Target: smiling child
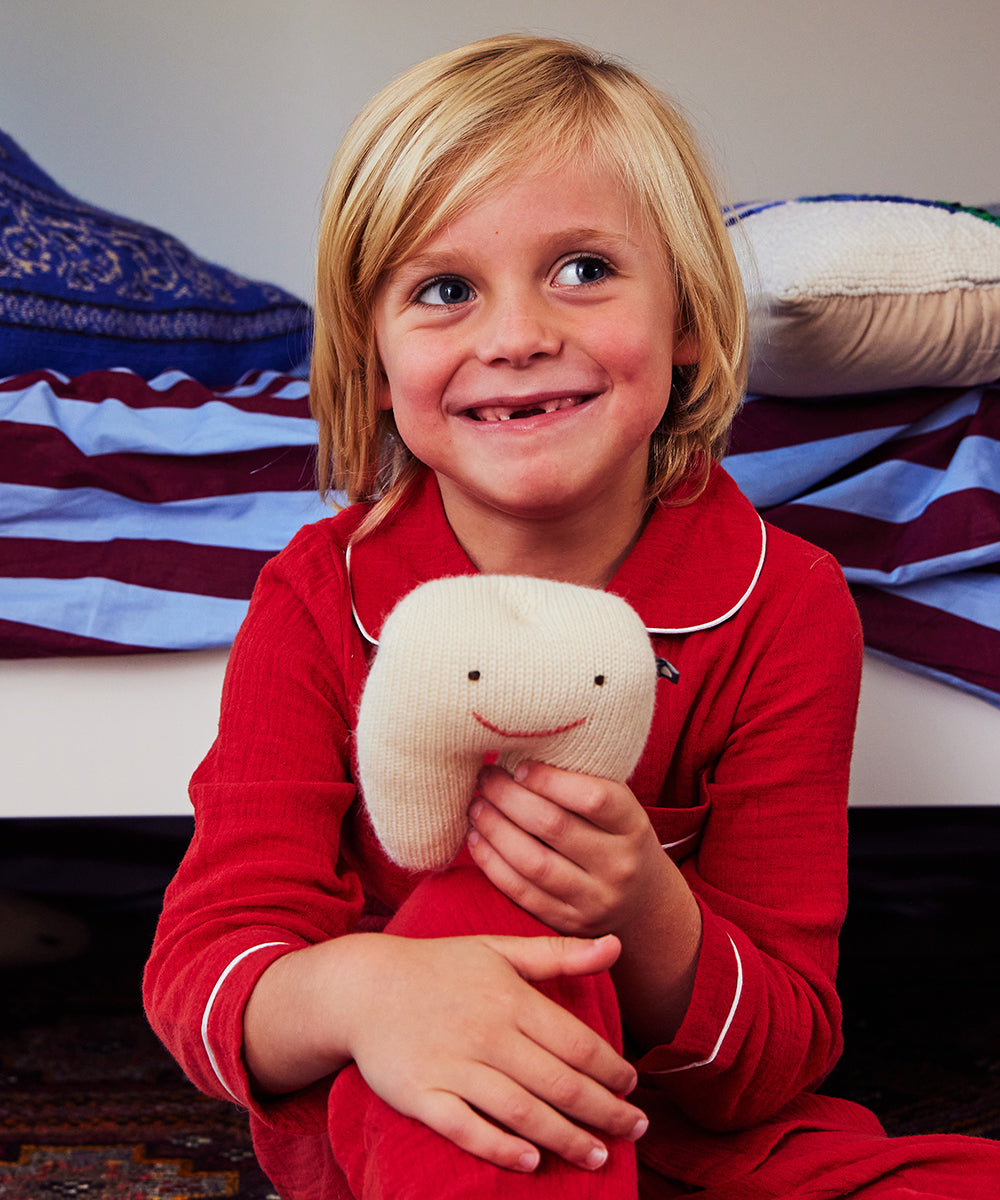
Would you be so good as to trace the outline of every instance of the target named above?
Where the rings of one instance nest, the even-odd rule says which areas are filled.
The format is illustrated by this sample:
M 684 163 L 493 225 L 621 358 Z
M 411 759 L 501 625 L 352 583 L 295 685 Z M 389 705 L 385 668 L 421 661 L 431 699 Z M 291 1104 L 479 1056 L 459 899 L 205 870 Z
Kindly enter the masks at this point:
M 862 648 L 858 620 L 838 566 L 825 552 L 764 524 L 718 463 L 745 384 L 746 313 L 742 287 L 718 203 L 687 128 L 672 106 L 630 70 L 575 45 L 532 37 L 496 37 L 419 64 L 375 98 L 353 124 L 329 174 L 320 232 L 311 397 L 319 429 L 320 488 L 346 490 L 351 506 L 301 533 L 264 570 L 229 663 L 217 740 L 192 781 L 196 834 L 168 894 L 144 984 L 149 1019 L 198 1087 L 248 1108 L 258 1155 L 283 1200 L 392 1197 L 680 1197 L 710 1200 L 992 1198 L 1000 1175 L 1000 1146 L 958 1137 L 888 1139 L 872 1114 L 818 1091 L 841 1051 L 836 944 L 846 905 L 846 797 Z M 533 763 L 484 769 L 470 803 L 467 845 L 449 871 L 410 873 L 390 862 L 373 834 L 356 781 L 353 739 L 357 708 L 381 626 L 397 602 L 426 580 L 479 573 L 528 575 L 609 590 L 636 609 L 658 655 L 677 668 L 659 680 L 651 736 L 627 785 Z

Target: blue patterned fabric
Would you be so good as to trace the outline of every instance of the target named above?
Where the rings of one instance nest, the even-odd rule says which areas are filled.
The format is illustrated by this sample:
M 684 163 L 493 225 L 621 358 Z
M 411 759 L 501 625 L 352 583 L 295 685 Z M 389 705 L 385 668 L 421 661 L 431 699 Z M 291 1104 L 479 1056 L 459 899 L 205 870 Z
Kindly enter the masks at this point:
M 47 367 L 72 377 L 93 369 L 125 367 L 146 378 L 175 368 L 210 386 L 233 383 L 252 369 L 293 372 L 307 357 L 312 314 L 305 302 L 273 285 L 253 281 L 199 258 L 178 240 L 157 229 L 83 203 L 59 186 L 7 135 L 0 130 L 0 378 Z

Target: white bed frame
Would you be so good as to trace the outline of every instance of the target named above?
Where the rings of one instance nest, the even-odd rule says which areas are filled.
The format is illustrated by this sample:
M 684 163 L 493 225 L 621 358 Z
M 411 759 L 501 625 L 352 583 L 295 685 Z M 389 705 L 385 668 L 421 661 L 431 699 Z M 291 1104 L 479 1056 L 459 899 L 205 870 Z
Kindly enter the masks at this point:
M 227 650 L 84 659 L 17 660 L 0 663 L 0 727 L 3 731 L 3 766 L 0 778 L 0 817 L 83 817 L 191 815 L 186 782 L 213 739 Z M 858 807 L 983 806 L 1000 804 L 1000 708 L 866 655 L 850 802 Z

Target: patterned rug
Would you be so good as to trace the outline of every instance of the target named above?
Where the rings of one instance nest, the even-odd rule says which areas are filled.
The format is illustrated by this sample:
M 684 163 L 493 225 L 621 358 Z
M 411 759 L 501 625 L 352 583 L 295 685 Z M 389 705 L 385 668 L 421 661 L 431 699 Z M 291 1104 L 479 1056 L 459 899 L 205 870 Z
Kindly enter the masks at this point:
M 92 947 L 71 962 L 0 971 L 0 1199 L 5 1200 L 199 1200 L 210 1197 L 278 1200 L 255 1162 L 244 1116 L 235 1107 L 205 1098 L 188 1084 L 147 1027 L 137 1000 L 141 968 L 152 934 L 159 867 L 148 862 L 151 896 L 76 896 L 72 904 L 92 929 Z M 1000 812 L 961 826 L 919 818 L 901 835 L 898 821 L 861 817 L 852 860 L 852 912 L 844 937 L 841 988 L 845 1004 L 847 1051 L 826 1089 L 875 1109 L 891 1133 L 960 1132 L 1000 1138 L 1000 1011 L 995 1000 L 1000 983 L 995 927 L 1000 889 L 994 864 L 1000 851 Z M 121 851 L 132 865 L 150 850 L 128 844 Z
M 149 918 L 91 916 L 95 939 L 91 951 L 79 962 L 0 973 L 6 1019 L 0 1041 L 0 1196 L 5 1200 L 199 1200 L 203 1197 L 236 1197 L 240 1200 L 278 1200 L 255 1162 L 244 1115 L 234 1107 L 202 1096 L 187 1082 L 146 1025 L 137 1001 L 139 974 L 152 927 Z

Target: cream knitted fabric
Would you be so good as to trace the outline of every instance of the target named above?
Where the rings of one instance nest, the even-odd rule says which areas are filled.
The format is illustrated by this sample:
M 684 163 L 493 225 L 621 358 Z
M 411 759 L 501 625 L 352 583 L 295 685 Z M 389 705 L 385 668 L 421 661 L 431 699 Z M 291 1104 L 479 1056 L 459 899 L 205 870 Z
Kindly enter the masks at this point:
M 508 770 L 527 757 L 604 778 L 625 781 L 635 768 L 649 732 L 655 696 L 656 665 L 651 643 L 638 615 L 623 600 L 602 591 L 525 576 L 478 575 L 436 580 L 418 587 L 401 601 L 386 620 L 376 656 L 361 699 L 356 729 L 359 781 L 375 831 L 390 857 L 410 869 L 434 869 L 448 864 L 460 848 L 467 831 L 467 810 L 484 756 L 494 752 Z

